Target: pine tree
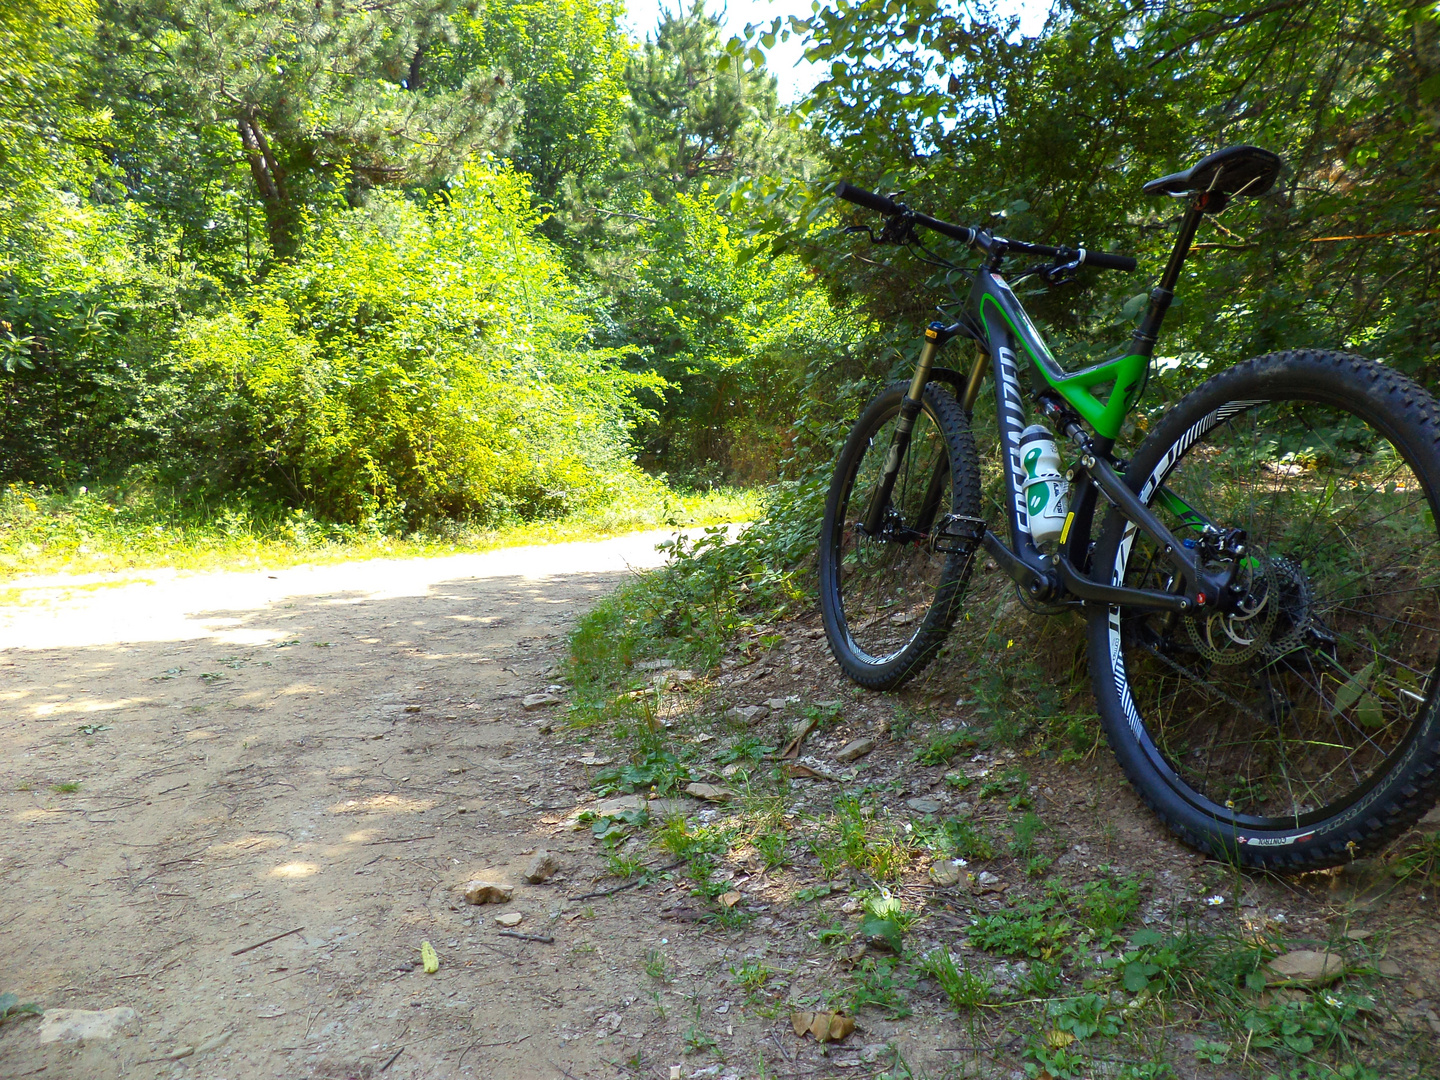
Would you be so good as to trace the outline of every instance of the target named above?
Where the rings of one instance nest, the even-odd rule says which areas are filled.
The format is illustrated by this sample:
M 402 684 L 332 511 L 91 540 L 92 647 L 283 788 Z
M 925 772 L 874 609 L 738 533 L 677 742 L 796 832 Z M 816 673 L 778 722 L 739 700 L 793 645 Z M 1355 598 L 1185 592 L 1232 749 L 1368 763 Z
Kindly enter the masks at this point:
M 503 150 L 510 143 L 520 110 L 502 71 L 474 70 L 444 86 L 427 79 L 427 55 L 460 35 L 459 21 L 474 16 L 475 0 L 111 0 L 101 8 L 120 92 L 159 100 L 198 124 L 221 124 L 233 132 L 234 149 L 246 165 L 264 214 L 271 251 L 283 259 L 295 251 L 306 206 L 332 197 L 358 198 L 367 186 L 421 181 L 449 172 L 475 149 Z

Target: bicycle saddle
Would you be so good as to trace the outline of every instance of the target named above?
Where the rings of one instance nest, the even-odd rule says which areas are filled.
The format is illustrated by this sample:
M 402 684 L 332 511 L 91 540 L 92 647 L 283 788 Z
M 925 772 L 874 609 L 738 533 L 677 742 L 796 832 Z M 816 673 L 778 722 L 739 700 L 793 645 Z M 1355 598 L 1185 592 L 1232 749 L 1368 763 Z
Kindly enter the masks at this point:
M 1146 183 L 1143 188 L 1144 193 L 1182 196 L 1197 192 L 1212 191 L 1227 197 L 1242 195 L 1250 197 L 1259 196 L 1270 189 L 1281 167 L 1281 159 L 1274 153 L 1254 146 L 1242 144 L 1228 147 L 1207 155 L 1187 170 L 1161 177 Z

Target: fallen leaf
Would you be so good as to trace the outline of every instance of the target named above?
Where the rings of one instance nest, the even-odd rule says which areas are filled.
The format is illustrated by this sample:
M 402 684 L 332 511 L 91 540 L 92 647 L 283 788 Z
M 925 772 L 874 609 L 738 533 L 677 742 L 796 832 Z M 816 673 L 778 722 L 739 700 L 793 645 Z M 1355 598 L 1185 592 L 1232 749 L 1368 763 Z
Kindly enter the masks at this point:
M 791 740 L 782 750 L 778 756 L 779 760 L 798 758 L 800 748 L 804 741 L 819 725 L 820 721 L 815 717 L 810 717 L 801 724 Z
M 794 1012 L 791 1017 L 792 1025 L 797 1037 L 803 1038 L 808 1031 L 818 1042 L 841 1041 L 855 1030 L 855 1022 L 853 1018 L 837 1013 L 823 1012 Z
M 1075 1040 L 1075 1036 L 1071 1033 L 1055 1029 L 1050 1029 L 1043 1034 L 1046 1045 L 1053 1049 L 1059 1049 L 1072 1044 Z

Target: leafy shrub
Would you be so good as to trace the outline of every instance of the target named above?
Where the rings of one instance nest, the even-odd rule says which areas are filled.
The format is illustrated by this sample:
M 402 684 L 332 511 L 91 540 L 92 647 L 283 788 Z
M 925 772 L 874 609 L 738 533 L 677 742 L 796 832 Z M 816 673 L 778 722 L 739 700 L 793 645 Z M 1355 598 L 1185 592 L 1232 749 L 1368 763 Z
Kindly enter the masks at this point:
M 551 516 L 602 501 L 623 485 L 641 482 L 629 458 L 627 421 L 638 413 L 633 394 L 638 387 L 663 388 L 658 377 L 624 373 L 614 352 L 591 347 L 581 298 L 551 247 L 534 233 L 540 220 L 522 176 L 472 166 L 447 195 L 422 208 L 397 196 L 374 195 L 368 208 L 339 214 L 326 222 L 296 261 L 276 269 L 259 290 L 219 314 L 191 322 L 180 350 L 190 371 L 230 383 L 238 396 L 251 473 L 282 495 L 333 521 L 354 522 L 398 509 L 412 522 L 445 517 L 489 522 Z

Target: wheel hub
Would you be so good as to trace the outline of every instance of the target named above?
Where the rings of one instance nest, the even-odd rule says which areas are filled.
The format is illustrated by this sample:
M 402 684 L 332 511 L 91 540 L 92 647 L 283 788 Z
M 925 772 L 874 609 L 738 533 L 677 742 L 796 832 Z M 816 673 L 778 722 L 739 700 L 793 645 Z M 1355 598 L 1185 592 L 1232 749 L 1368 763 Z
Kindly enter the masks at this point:
M 1211 663 L 1222 666 L 1236 665 L 1257 657 L 1272 661 L 1300 646 L 1311 623 L 1313 595 L 1309 579 L 1297 562 L 1285 557 L 1270 557 L 1253 551 L 1242 559 L 1236 576 L 1237 598 L 1229 609 L 1183 620 L 1192 646 Z

